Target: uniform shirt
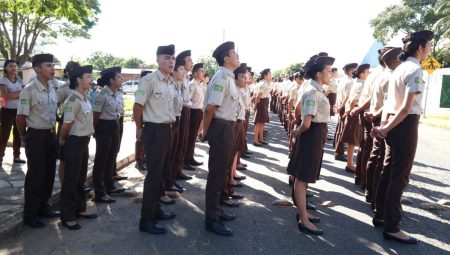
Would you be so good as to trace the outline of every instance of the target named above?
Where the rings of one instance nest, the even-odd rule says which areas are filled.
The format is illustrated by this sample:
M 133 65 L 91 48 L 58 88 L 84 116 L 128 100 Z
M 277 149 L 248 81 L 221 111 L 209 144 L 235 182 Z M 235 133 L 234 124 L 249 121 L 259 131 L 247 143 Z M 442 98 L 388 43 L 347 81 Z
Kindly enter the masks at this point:
M 72 90 L 71 90 L 69 86 L 70 82 L 65 82 L 67 83 L 62 84 L 56 91 L 58 102 L 60 105 L 64 105 L 63 104 L 69 95 L 70 95 Z
M 180 85 L 174 84 L 174 97 L 173 101 L 174 105 L 174 112 L 176 117 L 180 117 L 183 106 L 183 96 L 181 90 L 182 83 L 178 84 Z
M 346 104 L 346 110 L 350 110 L 350 104 L 355 101 L 356 102 L 355 105 L 358 105 L 358 102 L 361 96 L 362 91 L 364 86 L 364 80 L 358 79 L 354 79 L 354 81 L 350 91 L 349 99 Z
M 210 105 L 218 106 L 218 107 L 215 113 L 215 118 L 231 121 L 236 121 L 238 107 L 239 101 L 239 95 L 235 85 L 235 78 L 234 73 L 225 67 L 219 66 L 219 70 L 215 73 L 210 82 L 205 96 L 205 106 Z
M 351 88 L 353 84 L 353 79 L 347 76 L 343 76 L 339 81 L 337 89 L 337 105 L 341 104 L 345 99 L 349 97 Z
M 241 89 L 245 89 L 244 88 L 240 88 L 236 86 L 237 92 L 238 90 L 239 98 L 239 102 L 237 112 L 237 119 L 240 120 L 245 120 L 245 113 L 246 109 L 244 99 L 244 95 Z
M 377 77 L 383 74 L 385 68 L 381 65 L 379 65 L 370 73 L 364 83 L 364 86 L 362 91 L 361 96 L 359 99 L 358 105 L 363 105 L 364 103 L 365 102 L 371 98 L 373 89 L 375 81 L 376 81 Z M 365 112 L 369 111 L 369 108 L 367 108 L 363 111 Z
M 289 92 L 289 95 L 290 99 L 293 99 L 295 103 L 298 99 L 299 90 L 301 85 L 302 84 L 297 84 L 295 81 L 295 86 L 292 86 Z
M 324 94 L 324 90 L 321 85 L 314 80 L 311 80 L 309 84 L 305 88 L 302 100 L 302 111 L 301 115 L 303 120 L 307 115 L 313 115 L 312 122 L 317 123 L 330 123 L 330 104 L 328 98 Z
M 302 102 L 302 98 L 305 91 L 305 88 L 307 88 L 311 80 L 305 80 L 300 87 L 299 91 L 298 89 L 298 93 L 297 100 L 295 106 L 296 108 L 296 105 Z
M 63 106 L 64 118 L 64 123 L 73 123 L 71 128 L 68 135 L 81 136 L 89 136 L 94 133 L 92 108 L 88 96 L 81 94 L 73 89 L 71 93 L 65 102 Z
M 135 95 L 135 103 L 139 104 L 143 106 L 143 118 L 144 122 L 161 123 L 172 123 L 176 120 L 174 108 L 175 86 L 172 78 L 170 75 L 166 81 L 163 75 L 159 69 L 154 72 L 145 76 L 140 79 L 139 87 Z
M 421 104 L 422 98 L 422 94 L 424 87 L 424 82 L 422 78 L 423 74 L 423 71 L 419 61 L 413 57 L 408 57 L 407 60 L 400 64 L 395 70 L 390 79 L 389 84 L 388 95 L 385 103 L 386 111 L 391 114 L 396 114 L 400 110 L 405 94 L 416 93 L 411 109 L 409 114 L 415 114 L 420 115 L 423 111 Z
M 189 77 L 187 74 L 183 81 L 182 91 L 183 97 L 183 106 L 186 107 L 191 107 L 192 103 L 190 97 L 190 92 Z
M 393 72 L 394 71 L 388 68 L 385 68 L 384 72 L 377 76 L 377 77 L 374 81 L 371 100 L 370 108 L 370 112 L 375 112 L 379 110 L 384 104 L 384 102 L 387 96 L 388 87 L 389 83 L 389 80 Z
M 330 84 L 327 84 L 326 91 L 328 93 L 337 93 L 337 82 L 338 82 L 337 78 L 333 78 L 330 80 Z
M 10 93 L 14 93 L 19 92 L 21 91 L 23 86 L 23 81 L 20 79 L 18 77 L 14 83 L 6 77 L 2 77 L 0 80 L 0 84 L 6 86 L 7 91 Z M 18 108 L 19 100 L 17 99 L 6 99 L 6 107 L 4 108 L 12 109 L 16 109 Z
M 195 79 L 193 79 L 190 83 L 189 89 L 190 93 L 190 100 L 192 104 L 191 107 L 193 109 L 203 109 L 203 105 L 204 97 L 203 89 L 201 83 Z
M 249 111 L 251 107 L 251 103 L 252 99 L 250 95 L 250 89 L 248 85 L 246 85 L 246 86 L 242 88 L 238 88 L 243 101 L 244 105 L 246 111 Z
M 120 114 L 122 103 L 118 92 L 114 93 L 109 87 L 110 86 L 105 86 L 99 94 L 95 97 L 94 102 L 93 111 L 100 113 L 99 119 L 106 120 L 117 120 L 120 118 Z
M 257 91 L 258 95 L 259 93 L 263 93 L 262 94 L 260 98 L 266 98 L 270 97 L 270 93 L 271 87 L 270 83 L 266 82 L 267 81 L 262 81 L 259 85 Z
M 57 102 L 57 98 L 55 90 L 48 84 L 47 88 L 37 79 L 35 79 L 22 90 L 20 94 L 19 100 L 19 104 L 17 114 L 26 116 L 26 123 L 27 127 L 37 129 L 51 129 L 55 127 L 56 120 Z
M 121 90 L 116 93 L 117 94 L 119 106 L 118 110 L 119 118 L 123 118 L 124 116 L 124 108 L 123 91 Z

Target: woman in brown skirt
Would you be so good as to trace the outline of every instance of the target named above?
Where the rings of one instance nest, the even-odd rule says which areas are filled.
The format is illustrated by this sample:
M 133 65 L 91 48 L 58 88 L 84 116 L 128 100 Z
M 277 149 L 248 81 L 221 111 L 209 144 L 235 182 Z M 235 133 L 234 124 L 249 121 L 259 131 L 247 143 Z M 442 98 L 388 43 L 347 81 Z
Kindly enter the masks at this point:
M 265 69 L 260 73 L 261 77 L 261 82 L 259 85 L 255 101 L 255 114 L 254 121 L 255 125 L 253 145 L 258 146 L 262 146 L 267 144 L 263 139 L 264 127 L 265 123 L 269 123 L 268 109 L 270 93 L 270 84 L 272 80 L 271 73 L 270 69 Z
M 356 70 L 353 74 L 354 81 L 351 89 L 349 98 L 346 103 L 345 110 L 343 117 L 345 119 L 343 128 L 342 139 L 341 138 L 342 143 L 347 143 L 347 164 L 345 170 L 349 172 L 355 172 L 356 167 L 353 163 L 353 156 L 355 145 L 360 145 L 362 136 L 361 128 L 358 115 L 350 115 L 351 110 L 358 106 L 358 102 L 361 95 L 365 80 L 369 73 L 370 65 L 366 64 L 361 64 Z
M 386 146 L 384 168 L 379 181 L 376 199 L 376 214 L 372 221 L 375 226 L 384 226 L 383 236 L 387 239 L 391 239 L 405 244 L 417 244 L 417 239 L 399 229 L 402 211 L 400 201 L 403 192 L 409 181 L 409 176 L 413 165 L 418 139 L 418 127 L 420 115 L 423 111 L 421 104 L 424 87 L 423 74 L 421 62 L 427 59 L 431 49 L 431 41 L 434 36 L 433 32 L 425 30 L 409 34 L 403 38 L 403 50 L 398 57 L 402 62 L 394 71 L 389 82 L 388 95 L 383 110 L 380 126 L 373 128 L 372 136 L 385 138 Z
M 299 218 L 298 227 L 300 231 L 320 235 L 324 232 L 312 223 L 319 222 L 320 219 L 309 214 L 306 210 L 306 191 L 309 183 L 315 183 L 319 174 L 325 141 L 327 136 L 327 124 L 330 120 L 330 105 L 328 100 L 324 93 L 323 85 L 329 83 L 331 76 L 331 66 L 334 62 L 334 58 L 325 56 L 313 56 L 305 65 L 305 74 L 311 78 L 309 83 L 305 86 L 301 101 L 302 101 L 302 121 L 299 127 L 292 132 L 297 136 L 297 140 L 295 153 L 288 165 L 288 173 L 296 178 L 294 186 L 295 196 Z

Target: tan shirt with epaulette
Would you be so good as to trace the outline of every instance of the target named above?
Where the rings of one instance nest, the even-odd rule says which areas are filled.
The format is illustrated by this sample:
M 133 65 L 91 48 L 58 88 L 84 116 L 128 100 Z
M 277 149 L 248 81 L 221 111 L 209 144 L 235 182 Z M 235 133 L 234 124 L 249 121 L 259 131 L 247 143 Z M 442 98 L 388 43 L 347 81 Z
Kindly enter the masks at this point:
M 72 135 L 81 137 L 85 136 L 89 136 L 94 133 L 92 108 L 88 96 L 81 94 L 76 90 L 72 90 L 71 94 L 68 97 L 63 106 L 64 118 L 64 123 L 73 123 L 71 128 L 68 135 Z
M 71 93 L 72 90 L 70 89 L 69 84 L 71 83 L 67 82 L 66 82 L 57 89 L 56 92 L 58 100 L 58 102 L 61 106 L 64 103 L 67 98 Z
M 301 115 L 303 120 L 307 115 L 313 115 L 312 122 L 317 123 L 330 123 L 330 104 L 328 98 L 324 94 L 325 90 L 321 86 L 321 85 L 314 80 L 311 79 L 308 85 L 306 85 L 302 98 L 301 103 L 302 101 L 302 111 Z
M 54 129 L 56 121 L 57 101 L 57 96 L 55 90 L 50 86 L 46 87 L 36 78 L 21 91 L 19 98 L 19 104 L 17 114 L 26 116 L 26 126 L 30 128 L 39 129 Z
M 94 112 L 99 112 L 100 114 L 99 119 L 106 120 L 119 120 L 121 112 L 123 112 L 123 105 L 122 101 L 118 92 L 114 93 L 108 86 L 105 86 L 99 94 L 95 97 L 93 109 Z

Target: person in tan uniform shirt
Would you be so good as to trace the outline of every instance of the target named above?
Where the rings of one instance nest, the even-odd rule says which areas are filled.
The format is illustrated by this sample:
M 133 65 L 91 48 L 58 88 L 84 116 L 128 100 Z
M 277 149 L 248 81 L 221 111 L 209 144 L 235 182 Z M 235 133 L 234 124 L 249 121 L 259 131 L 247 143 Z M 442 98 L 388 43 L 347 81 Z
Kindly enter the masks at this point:
M 82 227 L 77 223 L 76 218 L 81 217 L 89 219 L 97 218 L 97 214 L 90 214 L 86 212 L 86 200 L 84 188 L 88 165 L 89 153 L 88 147 L 91 135 L 94 131 L 93 122 L 93 116 L 91 104 L 87 95 L 92 81 L 92 66 L 84 66 L 70 70 L 70 86 L 71 92 L 63 106 L 64 118 L 59 139 L 59 144 L 65 147 L 63 157 L 66 163 L 65 176 L 61 190 L 61 217 L 62 225 L 71 230 L 76 230 Z
M 435 35 L 427 29 L 409 34 L 402 39 L 403 45 L 402 53 L 398 57 L 402 62 L 395 70 L 389 82 L 388 94 L 383 111 L 380 126 L 373 128 L 372 136 L 386 138 L 386 152 L 384 169 L 380 178 L 378 188 L 376 200 L 376 213 L 372 223 L 376 226 L 384 226 L 383 234 L 384 238 L 408 244 L 416 244 L 418 240 L 399 228 L 402 212 L 400 200 L 403 192 L 409 181 L 410 172 L 412 168 L 418 141 L 418 128 L 420 116 L 423 111 L 421 104 L 425 83 L 422 78 L 423 71 L 420 63 L 428 58 L 431 51 L 431 41 Z
M 41 228 L 46 226 L 38 217 L 58 217 L 60 212 L 55 212 L 49 209 L 48 201 L 52 193 L 55 176 L 56 164 L 56 140 L 55 131 L 57 104 L 57 99 L 56 94 L 53 88 L 49 86 L 49 82 L 54 76 L 55 71 L 53 61 L 53 55 L 49 54 L 37 54 L 32 59 L 32 65 L 38 76 L 20 92 L 19 103 L 16 120 L 17 125 L 22 141 L 25 146 L 25 150 L 27 157 L 27 170 L 25 182 L 25 188 L 24 223 L 33 228 Z

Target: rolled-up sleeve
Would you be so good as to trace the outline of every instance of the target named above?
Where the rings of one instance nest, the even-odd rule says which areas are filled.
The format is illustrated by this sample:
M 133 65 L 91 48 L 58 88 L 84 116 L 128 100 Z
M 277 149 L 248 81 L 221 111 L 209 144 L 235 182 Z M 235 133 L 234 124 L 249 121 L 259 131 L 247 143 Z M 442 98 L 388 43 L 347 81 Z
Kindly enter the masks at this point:
M 314 92 L 312 91 L 303 95 L 302 104 L 302 117 L 309 115 L 316 116 L 317 112 L 318 104 L 316 96 Z
M 418 69 L 412 74 L 406 82 L 406 91 L 408 94 L 413 93 L 422 93 L 424 88 L 425 83 L 422 78 L 423 78 L 423 71 L 422 69 Z
M 147 100 L 149 95 L 151 94 L 151 80 L 145 77 L 140 79 L 138 90 L 135 93 L 135 103 L 139 104 L 140 105 L 145 106 Z
M 210 85 L 212 86 L 210 90 L 209 95 L 207 102 L 207 105 L 210 105 L 221 106 L 223 102 L 225 93 L 227 88 L 226 80 L 221 79 L 219 80 Z
M 30 112 L 31 100 L 31 94 L 28 89 L 25 89 L 21 91 L 19 98 L 19 105 L 17 110 L 17 114 L 21 115 L 25 115 L 28 116 Z

